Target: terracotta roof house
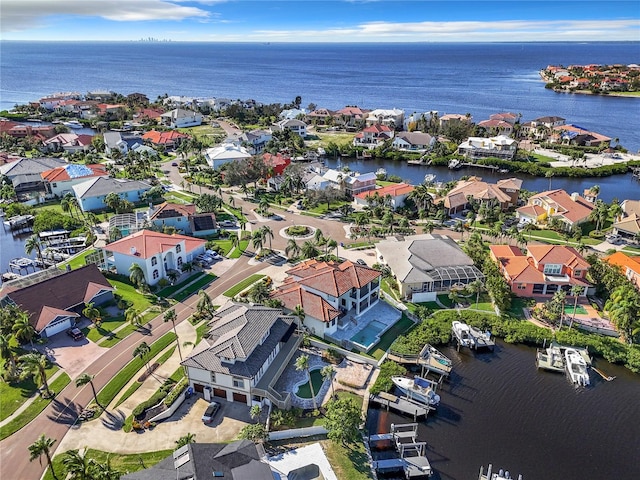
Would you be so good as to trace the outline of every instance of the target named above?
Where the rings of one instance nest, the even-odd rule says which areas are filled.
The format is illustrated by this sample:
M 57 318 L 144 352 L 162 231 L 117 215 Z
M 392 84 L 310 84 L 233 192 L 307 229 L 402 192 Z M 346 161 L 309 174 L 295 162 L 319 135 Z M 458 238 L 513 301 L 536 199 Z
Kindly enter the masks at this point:
M 478 122 L 477 126 L 481 128 L 491 135 L 502 135 L 509 136 L 513 131 L 513 124 L 509 122 L 503 120 L 491 118 L 491 119 Z
M 98 306 L 112 299 L 114 289 L 101 273 L 96 265 L 91 264 L 61 274 L 34 284 L 6 292 L 0 290 L 0 305 L 15 304 L 28 312 L 30 323 L 41 337 L 47 338 L 74 326 L 86 303 L 93 303 Z
M 580 296 L 586 297 L 589 292 L 590 285 L 585 278 L 589 265 L 586 261 L 573 247 L 546 245 L 529 245 L 526 256 L 518 247 L 506 245 L 490 245 L 490 256 L 499 266 L 501 272 L 510 286 L 513 293 L 518 296 L 529 297 L 536 295 L 552 295 L 561 289 L 571 295 L 574 287 L 584 287 Z
M 165 126 L 172 128 L 183 128 L 187 127 L 198 126 L 202 124 L 203 116 L 199 112 L 178 108 L 162 114 L 160 116 L 160 122 Z
M 609 145 L 611 141 L 610 137 L 585 129 L 576 125 L 562 125 L 560 126 L 554 127 L 554 131 L 557 135 L 560 142 L 564 144 L 584 146 L 594 146 Z
M 161 146 L 168 150 L 174 149 L 183 141 L 189 138 L 189 136 L 175 130 L 159 132 L 159 131 L 152 130 L 145 133 L 142 137 L 142 139 L 147 141 L 156 146 Z
M 636 285 L 636 288 L 640 289 L 640 257 L 631 257 L 619 251 L 603 259 L 611 265 L 616 265 L 621 268 L 623 274 L 632 282 Z
M 152 188 L 150 184 L 141 181 L 124 179 L 117 179 L 109 177 L 97 176 L 72 186 L 75 195 L 82 210 L 85 212 L 89 211 L 102 210 L 107 208 L 105 201 L 107 195 L 112 192 L 116 193 L 122 198 L 134 203 L 141 201 L 143 194 Z
M 361 108 L 356 106 L 346 106 L 345 108 L 341 109 L 336 112 L 336 122 L 344 125 L 347 130 L 352 131 L 361 128 L 365 124 L 365 120 L 370 110 Z
M 353 140 L 353 146 L 362 146 L 373 149 L 394 137 L 394 131 L 392 127 L 384 124 L 374 124 L 367 127 L 357 134 L 355 136 Z
M 210 328 L 202 340 L 181 364 L 185 367 L 191 385 L 196 392 L 204 393 L 205 398 L 217 397 L 232 402 L 239 402 L 246 405 L 261 404 L 267 399 L 280 408 L 290 408 L 291 402 L 290 393 L 274 391 L 273 386 L 279 377 L 283 366 L 287 364 L 299 346 L 301 338 L 295 334 L 296 324 L 294 317 L 286 315 L 279 309 L 241 303 L 228 302 L 217 310 L 213 319 L 207 324 Z
M 273 175 L 270 174 L 270 176 L 281 176 L 288 165 L 289 166 L 291 163 L 291 159 L 288 155 L 284 155 L 281 153 L 274 154 L 268 153 L 263 153 L 263 159 L 264 163 L 273 171 Z
M 521 115 L 511 112 L 502 112 L 490 115 L 490 120 L 495 120 L 504 121 L 514 126 L 518 121 Z
M 379 262 L 388 266 L 391 270 L 399 286 L 401 297 L 416 302 L 435 301 L 438 293 L 447 293 L 454 287 L 463 286 L 476 280 L 484 280 L 484 276 L 481 271 L 474 266 L 473 262 L 449 236 L 425 234 L 411 236 L 390 238 L 376 243 L 376 257 Z
M 527 206 L 521 207 L 516 210 L 516 216 L 523 221 L 532 223 L 538 225 L 544 222 L 549 218 L 556 218 L 564 224 L 566 231 L 575 225 L 579 225 L 587 221 L 590 214 L 594 207 L 591 203 L 576 193 L 569 195 L 565 190 L 557 189 L 539 193 L 530 197 Z M 531 209 L 531 205 L 539 208 Z
M 330 123 L 336 114 L 336 112 L 330 110 L 325 108 L 319 108 L 307 114 L 306 115 L 305 119 L 310 123 L 314 125 L 326 125 Z
M 120 479 L 125 480 L 211 480 L 215 478 L 222 478 L 226 480 L 274 480 L 274 474 L 268 464 L 262 461 L 258 446 L 249 440 L 238 440 L 231 443 L 190 443 L 176 450 L 170 455 L 152 467 L 132 473 L 125 474 Z
M 313 259 L 301 263 L 288 271 L 284 284 L 272 293 L 272 298 L 282 301 L 286 310 L 293 311 L 297 305 L 302 305 L 306 315 L 303 324 L 314 334 L 324 337 L 332 334 L 344 326 L 348 316 L 357 316 L 376 304 L 379 300 L 379 288 L 380 272 L 369 267 L 347 261 L 341 263 L 333 261 L 323 262 Z
M 167 226 L 174 227 L 180 233 L 197 236 L 206 236 L 215 234 L 218 230 L 215 213 L 197 213 L 195 204 L 178 204 L 165 202 L 150 209 L 148 220 L 152 224 L 160 228 Z
M 394 149 L 404 151 L 411 151 L 424 152 L 428 150 L 436 143 L 436 139 L 427 133 L 413 131 L 415 132 L 399 132 L 393 137 L 392 145 Z
M 522 183 L 522 180 L 516 178 L 502 179 L 495 184 L 491 184 L 483 181 L 478 177 L 470 177 L 469 179 L 458 181 L 457 185 L 444 196 L 436 200 L 437 202 L 442 201 L 449 214 L 453 214 L 465 209 L 469 204 L 469 198 L 472 198 L 481 203 L 488 203 L 497 202 L 503 211 L 517 205 L 518 198 Z
M 360 206 L 368 205 L 368 201 L 369 197 L 374 197 L 376 194 L 383 199 L 389 198 L 391 208 L 395 209 L 404 206 L 404 202 L 409 195 L 414 191 L 415 186 L 404 183 L 399 183 L 359 193 L 354 196 L 354 201 L 355 205 Z
M 129 270 L 132 264 L 136 263 L 140 266 L 144 274 L 146 284 L 155 285 L 171 271 L 180 271 L 183 264 L 192 261 L 197 255 L 204 253 L 206 241 L 188 236 L 176 234 L 171 235 L 144 229 L 107 245 L 100 249 L 103 253 L 103 261 L 106 270 L 114 271 L 119 274 L 129 276 Z
M 516 153 L 517 147 L 517 141 L 504 135 L 487 138 L 481 137 L 470 137 L 458 146 L 458 152 L 466 157 L 471 159 L 488 158 L 497 158 L 507 160 L 513 159 Z
M 159 120 L 161 115 L 164 113 L 164 110 L 156 108 L 141 108 L 138 112 L 133 115 L 134 119 L 142 121 L 153 120 Z
M 73 186 L 83 182 L 93 177 L 108 177 L 109 175 L 104 166 L 100 164 L 83 165 L 79 164 L 68 164 L 41 173 L 41 175 L 46 192 L 50 195 L 60 197 L 69 192 L 73 193 Z
M 85 134 L 78 135 L 74 133 L 62 133 L 48 139 L 44 140 L 43 144 L 46 151 L 59 152 L 64 151 L 70 153 L 75 153 L 81 151 L 87 151 L 91 146 L 93 135 L 83 135 Z
M 41 174 L 51 169 L 67 165 L 65 161 L 57 158 L 37 157 L 39 158 L 23 158 L 0 166 L 0 173 L 8 178 L 17 192 L 19 193 L 27 191 L 43 190 L 44 186 Z

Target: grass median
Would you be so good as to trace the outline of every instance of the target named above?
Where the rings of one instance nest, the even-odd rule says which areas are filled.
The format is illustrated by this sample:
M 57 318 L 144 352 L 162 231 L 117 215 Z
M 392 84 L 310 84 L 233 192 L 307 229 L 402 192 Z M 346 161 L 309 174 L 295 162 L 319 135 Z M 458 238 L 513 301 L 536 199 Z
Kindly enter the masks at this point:
M 173 298 L 177 301 L 180 302 L 195 293 L 207 286 L 217 278 L 215 274 L 207 274 L 196 281 L 192 284 L 176 294 Z
M 115 397 L 136 374 L 141 369 L 145 366 L 145 362 L 139 358 L 136 357 L 117 373 L 98 394 L 98 400 L 100 405 L 107 406 L 112 402 Z M 168 332 L 155 342 L 150 345 L 150 352 L 146 358 L 153 358 L 173 341 L 175 341 L 176 335 L 172 332 Z
M 236 295 L 250 286 L 254 283 L 266 276 L 262 274 L 254 274 L 249 277 L 241 281 L 223 293 L 223 295 L 227 297 L 232 298 Z
M 54 397 L 47 399 L 40 397 L 36 398 L 24 411 L 19 414 L 12 420 L 0 428 L 0 440 L 3 440 L 19 430 L 29 423 L 41 413 L 49 404 L 55 396 Z M 50 388 L 56 395 L 66 387 L 70 382 L 69 376 L 65 373 L 63 373 L 52 382 L 49 384 Z

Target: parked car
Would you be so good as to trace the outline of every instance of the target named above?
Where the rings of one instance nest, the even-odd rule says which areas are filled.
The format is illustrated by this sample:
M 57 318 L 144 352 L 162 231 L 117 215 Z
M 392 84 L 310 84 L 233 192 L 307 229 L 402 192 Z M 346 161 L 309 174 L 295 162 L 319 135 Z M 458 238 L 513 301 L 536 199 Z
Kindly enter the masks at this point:
M 237 224 L 233 221 L 229 220 L 224 220 L 220 222 L 219 221 L 219 225 L 226 228 L 233 227 L 237 226 L 235 225 Z
M 67 330 L 67 333 L 75 342 L 84 338 L 84 335 L 80 329 L 76 327 L 70 328 L 72 329 Z
M 205 423 L 210 423 L 212 422 L 215 415 L 219 409 L 221 405 L 217 402 L 211 402 L 207 408 L 205 412 L 202 417 L 202 421 Z
M 367 266 L 366 262 L 362 259 L 357 259 L 356 262 L 357 263 L 364 266 Z
M 178 165 L 178 163 L 176 162 L 172 162 L 171 165 L 173 167 L 177 167 Z
M 205 253 L 205 255 L 215 261 L 216 260 L 220 260 L 222 257 L 216 252 L 212 250 L 207 250 Z

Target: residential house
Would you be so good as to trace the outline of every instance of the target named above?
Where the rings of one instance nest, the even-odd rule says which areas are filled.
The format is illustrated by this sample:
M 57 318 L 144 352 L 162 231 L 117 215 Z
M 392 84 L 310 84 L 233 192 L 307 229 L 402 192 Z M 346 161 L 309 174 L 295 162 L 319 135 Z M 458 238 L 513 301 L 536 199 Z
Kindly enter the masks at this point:
M 35 157 L 33 158 L 21 158 L 15 161 L 0 166 L 0 174 L 7 177 L 12 184 L 17 193 L 44 190 L 44 184 L 41 174 L 51 169 L 67 165 L 65 161 L 57 158 Z
M 47 275 L 45 279 L 26 286 L 19 284 L 15 287 L 6 284 L 0 292 L 0 305 L 14 304 L 27 312 L 29 316 L 29 322 L 42 338 L 49 338 L 74 326 L 86 304 L 101 305 L 113 299 L 113 293 L 114 289 L 101 273 L 95 263 L 66 272 L 56 271 L 54 276 Z
M 495 184 L 491 184 L 483 181 L 480 177 L 471 177 L 466 180 L 462 180 L 458 181 L 457 185 L 442 197 L 436 200 L 436 204 L 442 201 L 449 215 L 457 213 L 462 210 L 466 209 L 469 205 L 470 197 L 480 203 L 497 203 L 504 212 L 517 204 L 518 198 L 522 183 L 522 180 L 516 178 L 502 179 Z
M 145 94 L 137 92 L 133 92 L 135 93 L 128 94 L 126 97 L 127 103 L 131 105 L 140 105 L 145 106 L 149 104 L 149 99 Z
M 143 194 L 152 188 L 150 184 L 142 181 L 123 179 L 118 179 L 99 176 L 72 186 L 75 195 L 83 212 L 101 210 L 108 208 L 104 200 L 108 194 L 113 192 L 119 195 L 123 199 L 134 203 L 141 202 Z
M 162 114 L 160 116 L 161 124 L 170 128 L 184 128 L 202 125 L 203 115 L 195 111 L 178 108 Z
M 249 132 L 243 132 L 238 138 L 240 145 L 245 146 L 251 155 L 261 154 L 266 145 L 272 138 L 272 134 L 270 131 L 261 129 L 256 129 Z
M 173 150 L 183 141 L 191 137 L 178 131 L 159 131 L 151 130 L 142 135 L 142 140 L 150 142 L 154 147 L 161 147 L 167 150 Z
M 603 259 L 610 264 L 618 266 L 626 277 L 628 279 L 640 290 L 640 257 L 631 257 L 619 251 Z
M 439 119 L 439 123 L 441 128 L 445 128 L 447 125 L 457 123 L 472 123 L 473 121 L 471 114 L 444 114 Z
M 293 108 L 291 109 L 286 109 L 282 111 L 279 115 L 279 119 L 282 120 L 286 120 L 297 119 L 298 117 L 306 115 L 307 113 L 306 109 L 302 108 L 303 109 L 297 108 Z
M 430 134 L 416 131 L 411 132 L 398 132 L 393 138 L 392 147 L 397 150 L 406 151 L 411 151 L 424 152 L 432 148 L 436 141 L 435 137 L 432 137 Z
M 392 127 L 382 124 L 374 124 L 367 127 L 355 135 L 353 141 L 353 146 L 358 146 L 365 147 L 369 149 L 373 149 L 383 144 L 394 137 L 394 131 Z
M 356 106 L 346 106 L 346 107 L 335 112 L 335 123 L 343 126 L 348 131 L 352 131 L 360 129 L 366 124 L 365 120 L 370 111 Z
M 282 153 L 272 154 L 268 153 L 264 153 L 262 157 L 265 164 L 270 170 L 269 176 L 279 176 L 283 175 L 284 171 L 291 163 L 291 158 L 287 155 L 283 155 Z
M 93 177 L 109 177 L 104 165 L 98 164 L 83 165 L 79 164 L 69 164 L 54 168 L 41 173 L 42 180 L 47 194 L 51 196 L 61 197 L 68 193 L 73 193 L 73 186 L 86 181 Z
M 629 216 L 635 213 L 636 215 L 640 216 L 640 200 L 633 200 L 625 199 L 620 205 L 622 209 L 624 216 Z
M 362 206 L 369 205 L 371 199 L 376 197 L 395 210 L 404 206 L 404 202 L 409 195 L 415 190 L 414 186 L 404 183 L 395 183 L 390 185 L 372 190 L 370 190 L 354 195 L 354 204 L 357 206 Z
M 621 236 L 635 243 L 640 243 L 640 215 L 636 213 L 632 213 L 632 214 L 624 217 L 613 224 L 613 233 Z
M 478 122 L 477 126 L 482 129 L 490 135 L 497 135 L 510 136 L 513 132 L 513 124 L 503 120 L 495 119 L 489 119 Z
M 586 274 L 590 264 L 573 247 L 549 245 L 528 245 L 526 256 L 518 247 L 507 245 L 490 245 L 490 256 L 499 266 L 500 270 L 516 296 L 529 297 L 536 295 L 552 295 L 560 290 L 564 291 L 569 295 L 576 292 L 575 287 L 581 287 L 582 291 L 579 296 L 586 297 L 589 292 L 590 285 L 586 279 Z
M 300 137 L 305 138 L 307 135 L 307 124 L 299 119 L 283 119 L 273 124 L 271 128 L 272 132 L 275 131 L 280 131 L 289 130 L 299 135 Z
M 93 90 L 95 91 L 90 91 L 85 95 L 85 99 L 106 102 L 111 101 L 115 99 L 117 94 L 115 92 L 107 90 Z
M 34 126 L 11 121 L 9 120 L 0 120 L 0 134 L 6 134 L 12 137 L 17 138 L 34 137 L 42 141 L 43 141 L 56 135 L 55 129 L 55 125 L 50 125 Z
M 123 120 L 127 118 L 127 106 L 123 104 L 117 104 L 99 103 L 94 105 L 92 109 L 92 115 L 93 111 L 105 121 L 110 121 Z
M 44 149 L 49 152 L 60 152 L 75 153 L 83 151 L 87 151 L 91 148 L 93 136 L 91 135 L 80 134 L 80 135 L 73 133 L 62 133 L 43 141 Z
M 366 125 L 370 126 L 378 124 L 379 125 L 384 125 L 391 128 L 392 132 L 397 129 L 401 130 L 404 124 L 404 112 L 402 109 L 393 109 L 377 109 L 369 111 L 365 119 Z
M 566 230 L 570 230 L 575 225 L 579 225 L 588 221 L 589 216 L 594 207 L 593 205 L 577 193 L 567 194 L 567 192 L 561 189 L 557 189 L 539 193 L 530 197 L 526 206 L 521 207 L 516 210 L 516 215 L 523 222 L 529 222 L 538 225 L 542 224 L 550 218 L 555 218 L 562 222 Z
M 520 136 L 525 136 L 532 137 L 539 140 L 546 140 L 554 128 L 565 124 L 566 119 L 556 116 L 545 116 L 523 123 L 520 130 Z
M 224 164 L 230 162 L 250 158 L 251 154 L 244 147 L 225 142 L 214 147 L 206 150 L 204 156 L 209 166 L 215 169 Z
M 382 264 L 386 265 L 390 268 L 397 283 L 402 298 L 415 302 L 435 301 L 438 294 L 447 294 L 452 288 L 460 288 L 476 280 L 483 280 L 484 276 L 480 270 L 474 266 L 473 262 L 451 238 L 443 235 L 424 234 L 411 236 L 390 238 L 376 243 L 376 259 Z
M 152 286 L 156 284 L 171 271 L 180 272 L 183 264 L 190 262 L 199 254 L 204 253 L 206 241 L 188 236 L 176 234 L 171 235 L 144 229 L 114 242 L 108 244 L 100 249 L 103 253 L 103 262 L 106 269 L 129 277 L 131 267 L 134 263 L 139 265 L 143 271 L 146 283 Z
M 343 317 L 358 316 L 379 302 L 379 285 L 381 273 L 374 269 L 349 261 L 339 262 L 331 261 L 326 263 L 313 259 L 302 262 L 286 272 L 288 276 L 282 285 L 271 294 L 272 298 L 280 300 L 288 311 L 294 311 L 297 305 L 301 305 L 306 313 L 303 323 L 313 334 L 323 337 L 333 334 L 341 326 L 340 321 Z
M 283 392 L 276 392 L 272 386 L 277 380 L 282 370 L 296 351 L 301 339 L 295 334 L 296 324 L 294 317 L 284 315 L 281 309 L 269 308 L 259 305 L 252 305 L 241 303 L 228 302 L 216 311 L 215 315 L 208 325 L 210 329 L 202 340 L 182 363 L 186 370 L 190 384 L 196 392 L 203 393 L 206 398 L 221 398 L 228 401 L 239 402 L 247 405 L 271 403 L 281 408 L 289 408 L 291 404 L 290 396 Z
M 324 108 L 319 108 L 305 115 L 305 120 L 313 125 L 330 125 L 334 123 L 334 118 L 337 112 Z
M 604 145 L 607 146 L 612 142 L 610 137 L 571 124 L 554 127 L 553 133 L 548 140 L 552 143 L 561 143 L 569 145 L 588 146 L 596 147 Z
M 511 112 L 502 112 L 500 113 L 493 114 L 488 117 L 492 120 L 504 121 L 514 126 L 519 120 L 521 115 Z
M 499 135 L 491 138 L 475 137 L 470 137 L 464 142 L 458 146 L 458 152 L 468 158 L 473 160 L 483 158 L 496 158 L 506 160 L 510 160 L 514 158 L 517 148 L 517 141 L 504 135 Z
M 121 480 L 210 480 L 214 478 L 221 478 L 227 480 L 272 480 L 276 478 L 269 465 L 262 460 L 262 448 L 248 440 L 239 440 L 229 443 L 190 443 L 176 450 L 170 455 L 153 466 L 145 469 L 123 475 Z
M 133 115 L 133 119 L 140 122 L 156 121 L 159 122 L 161 116 L 164 112 L 164 109 L 152 108 L 140 108 L 138 112 Z
M 178 232 L 198 237 L 216 234 L 218 230 L 215 213 L 197 213 L 195 204 L 178 204 L 165 202 L 161 204 L 151 208 L 148 214 L 148 221 L 153 225 L 159 228 L 168 227 L 174 227 Z
M 362 192 L 375 189 L 377 178 L 376 174 L 372 172 L 361 174 L 357 172 L 344 172 L 331 169 L 328 169 L 322 176 L 331 183 L 336 188 L 340 189 L 350 196 L 353 196 Z

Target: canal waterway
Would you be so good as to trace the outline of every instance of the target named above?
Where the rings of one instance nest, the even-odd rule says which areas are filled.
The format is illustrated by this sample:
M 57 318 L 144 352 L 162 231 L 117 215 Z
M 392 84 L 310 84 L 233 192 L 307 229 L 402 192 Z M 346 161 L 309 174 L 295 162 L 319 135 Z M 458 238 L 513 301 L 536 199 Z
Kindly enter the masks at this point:
M 9 228 L 2 224 L 0 227 L 0 274 L 9 271 L 9 263 L 12 259 L 22 257 L 34 259 L 36 258 L 36 251 L 32 252 L 31 255 L 27 255 L 24 248 L 24 245 L 30 234 L 13 235 Z M 23 274 L 29 273 L 33 272 L 33 268 L 29 268 L 28 273 L 25 269 L 21 272 Z M 0 218 L 3 222 L 5 218 Z M 19 272 L 13 270 L 17 273 L 21 273 Z
M 494 353 L 475 353 L 463 348 L 459 353 L 452 346 L 442 350 L 453 362 L 453 376 L 440 387 L 441 403 L 436 412 L 419 422 L 418 440 L 428 443 L 427 456 L 436 472 L 434 479 L 467 480 L 477 478 L 480 466 L 491 463 L 494 467 L 509 470 L 514 478 L 521 473 L 524 480 L 547 479 L 570 480 L 600 479 L 633 480 L 640 478 L 640 407 L 640 377 L 624 368 L 601 360 L 594 366 L 617 379 L 607 382 L 591 370 L 591 387 L 575 388 L 565 375 L 537 370 L 535 364 L 535 348 L 503 344 L 499 339 Z M 414 419 L 371 407 L 367 416 L 367 428 L 372 433 L 389 433 L 391 424 L 411 423 Z
M 339 158 L 337 159 L 328 159 L 324 162 L 328 168 L 339 168 L 347 166 L 353 171 L 364 172 L 375 172 L 381 168 L 385 169 L 388 175 L 396 175 L 411 184 L 418 184 L 423 182 L 426 174 L 436 174 L 436 181 L 445 182 L 458 179 L 463 176 L 476 175 L 493 184 L 498 180 L 513 177 L 523 179 L 522 188 L 538 192 L 548 190 L 551 183 L 551 188 L 563 189 L 570 193 L 575 192 L 582 194 L 583 190 L 598 184 L 601 188 L 599 197 L 606 202 L 611 202 L 615 197 L 621 201 L 625 199 L 640 199 L 640 182 L 630 174 L 605 177 L 573 178 L 565 177 L 555 177 L 551 178 L 537 177 L 520 173 L 499 173 L 485 168 L 464 168 L 457 170 L 452 170 L 444 166 L 422 166 L 410 165 L 405 161 L 397 161 L 377 159 L 359 159 Z

